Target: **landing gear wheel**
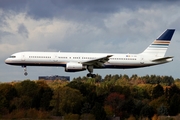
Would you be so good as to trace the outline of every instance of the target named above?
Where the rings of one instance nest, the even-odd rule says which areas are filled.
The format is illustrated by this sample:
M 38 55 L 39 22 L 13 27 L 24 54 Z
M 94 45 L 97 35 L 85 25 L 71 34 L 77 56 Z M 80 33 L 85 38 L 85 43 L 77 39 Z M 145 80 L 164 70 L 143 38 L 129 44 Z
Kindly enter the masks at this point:
M 24 75 L 27 76 L 28 75 L 26 66 L 22 66 L 24 69 Z
M 87 77 L 95 78 L 97 76 L 94 74 L 89 73 L 88 72 Z
M 91 77 L 91 74 L 89 73 L 88 72 L 87 77 Z
M 95 74 L 91 74 L 91 77 L 94 78 L 97 76 Z
M 26 76 L 29 74 L 26 72 L 23 74 Z

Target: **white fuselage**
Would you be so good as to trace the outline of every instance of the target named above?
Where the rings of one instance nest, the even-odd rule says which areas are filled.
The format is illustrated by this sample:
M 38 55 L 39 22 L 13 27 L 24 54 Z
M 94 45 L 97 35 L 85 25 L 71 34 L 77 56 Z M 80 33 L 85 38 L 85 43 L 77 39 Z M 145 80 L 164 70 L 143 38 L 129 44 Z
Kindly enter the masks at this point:
M 158 62 L 152 62 L 152 60 L 156 58 L 153 57 L 148 55 L 148 56 L 141 54 L 122 54 L 102 53 L 81 53 L 63 52 L 20 52 L 12 55 L 4 61 L 8 64 L 12 65 L 29 66 L 59 66 L 66 67 L 66 64 L 69 63 L 81 63 L 103 57 L 108 55 L 112 55 L 113 56 L 109 58 L 108 62 L 105 62 L 103 66 L 97 67 L 93 67 L 96 68 L 121 68 L 119 69 L 133 68 L 144 67 L 159 64 L 165 63 L 173 60 L 171 59 L 170 59 Z

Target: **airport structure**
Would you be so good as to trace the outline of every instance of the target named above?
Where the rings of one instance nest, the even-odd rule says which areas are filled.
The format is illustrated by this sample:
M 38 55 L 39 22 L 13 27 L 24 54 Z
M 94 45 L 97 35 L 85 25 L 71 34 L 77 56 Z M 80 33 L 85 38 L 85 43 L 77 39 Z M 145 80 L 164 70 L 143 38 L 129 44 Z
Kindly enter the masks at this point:
M 49 76 L 39 76 L 39 80 L 63 80 L 70 81 L 70 76 L 62 76 L 56 75 L 53 75 Z

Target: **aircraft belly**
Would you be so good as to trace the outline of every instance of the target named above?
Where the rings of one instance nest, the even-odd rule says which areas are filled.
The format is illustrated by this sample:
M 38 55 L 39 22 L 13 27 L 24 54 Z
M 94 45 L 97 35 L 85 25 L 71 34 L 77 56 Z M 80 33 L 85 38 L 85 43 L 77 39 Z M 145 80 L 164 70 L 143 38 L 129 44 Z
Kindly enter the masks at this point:
M 14 61 L 10 63 L 7 64 L 13 65 L 17 65 L 30 66 L 61 66 L 65 67 L 66 66 L 66 62 L 59 62 L 45 61 L 34 61 L 30 60 L 32 61 Z
M 151 64 L 142 64 L 138 62 L 132 62 L 128 61 L 128 62 L 123 61 L 121 62 L 116 62 L 106 63 L 104 67 L 105 68 L 112 68 L 117 69 L 115 68 L 120 69 L 124 69 L 133 68 L 137 68 L 142 67 L 151 66 Z

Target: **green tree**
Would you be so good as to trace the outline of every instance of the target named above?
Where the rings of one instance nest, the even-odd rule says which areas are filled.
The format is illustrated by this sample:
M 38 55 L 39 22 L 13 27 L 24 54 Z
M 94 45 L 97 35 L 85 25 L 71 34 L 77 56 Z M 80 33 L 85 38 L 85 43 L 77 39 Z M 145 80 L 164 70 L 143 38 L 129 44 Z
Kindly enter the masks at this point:
M 0 84 L 0 91 L 1 97 L 0 102 L 1 100 L 0 104 L 3 104 L 1 105 L 4 110 L 5 108 L 11 112 L 14 108 L 15 107 L 11 106 L 11 102 L 13 99 L 14 98 L 17 96 L 17 92 L 13 85 L 9 84 Z
M 94 77 L 96 83 L 97 82 L 101 82 L 102 80 L 102 76 L 101 76 L 97 74 L 96 75 L 95 79 Z
M 19 83 L 15 84 L 15 88 L 16 88 L 18 95 L 18 99 L 17 97 L 14 103 L 15 106 L 19 108 L 23 108 L 24 106 L 24 109 L 34 108 L 38 108 L 36 107 L 41 105 L 38 104 L 40 104 L 38 100 L 38 85 L 33 81 L 27 80 L 25 80 Z
M 150 119 L 151 119 L 151 118 L 154 114 L 155 113 L 153 107 L 152 107 L 147 104 L 148 105 L 146 105 L 142 108 L 140 114 L 142 115 L 140 116 L 147 117 Z
M 154 99 L 159 97 L 163 95 L 164 95 L 164 91 L 162 86 L 159 84 L 153 88 L 152 95 L 153 100 Z
M 79 90 L 83 95 L 85 99 L 85 103 L 86 102 L 90 104 L 90 106 L 94 106 L 95 102 L 97 101 L 96 86 L 89 83 L 85 83 L 77 81 L 73 81 L 68 84 L 67 85 L 67 86 L 72 88 L 75 89 Z
M 172 85 L 174 82 L 174 78 L 171 76 L 163 76 L 162 79 L 162 83 L 167 83 L 165 84 L 169 86 Z
M 104 81 L 110 81 L 111 79 L 111 74 L 108 74 L 110 75 L 106 75 L 104 78 Z
M 15 107 L 17 109 L 25 109 L 26 110 L 31 108 L 32 104 L 32 98 L 28 96 L 23 96 L 25 95 L 19 97 L 15 97 L 11 103 L 11 105 Z
M 67 87 L 60 87 L 54 91 L 54 94 L 51 101 L 51 106 L 53 107 L 53 111 L 56 115 L 60 115 L 60 114 L 62 115 L 70 113 L 76 114 L 80 114 L 81 108 L 82 108 L 83 96 L 80 92 L 79 90 L 74 89 Z
M 37 109 L 48 110 L 50 110 L 49 104 L 50 106 L 50 101 L 52 98 L 53 92 L 49 86 L 44 82 L 46 81 L 37 81 L 37 83 L 36 83 L 38 86 L 38 91 L 36 97 L 36 101 L 35 99 L 36 103 L 37 104 L 35 104 Z
M 130 78 L 131 80 L 135 80 L 139 77 L 138 76 L 137 74 L 133 74 Z
M 157 98 L 150 101 L 149 105 L 153 107 L 154 109 L 158 111 L 158 110 L 163 104 L 163 108 L 164 107 L 168 108 L 169 105 L 168 105 L 166 97 L 164 95 L 162 96 Z
M 137 86 L 133 86 L 133 88 L 131 90 L 131 95 L 136 99 L 141 100 L 145 99 L 149 99 L 150 97 L 148 93 L 146 88 L 141 87 Z
M 87 89 L 88 85 L 80 81 L 73 81 L 69 83 L 66 85 L 66 86 L 71 88 L 79 90 L 84 96 L 88 94 L 88 90 Z
M 81 114 L 90 113 L 91 109 L 91 104 L 86 102 L 83 104 L 83 106 L 81 110 Z
M 125 74 L 122 76 L 122 79 L 129 81 L 129 76 Z
M 168 114 L 168 110 L 167 106 L 166 106 L 163 104 L 161 104 L 161 105 L 157 110 L 158 115 L 163 115 L 167 116 Z
M 13 98 L 17 96 L 17 92 L 13 85 L 9 84 L 0 84 L 0 91 L 1 95 L 2 95 L 9 101 L 13 99 Z
M 96 120 L 105 120 L 106 118 L 106 114 L 104 110 L 102 105 L 100 103 L 96 102 L 91 111 L 91 113 L 95 116 Z
M 131 110 L 133 110 L 132 113 L 137 119 L 140 115 L 141 110 L 144 106 L 144 103 L 140 100 L 135 100 L 134 103 L 135 105 L 134 109 Z
M 33 81 L 27 80 L 25 80 L 21 82 L 16 84 L 15 87 L 17 91 L 19 96 L 23 96 L 22 95 L 31 97 L 32 99 L 35 95 L 36 97 L 37 90 L 38 92 L 38 87 L 36 83 Z
M 175 93 L 170 100 L 170 104 L 169 113 L 172 117 L 173 116 L 177 115 L 180 111 L 180 103 L 179 105 L 180 101 L 180 95 L 176 93 Z
M 8 102 L 4 96 L 0 94 L 0 116 L 9 112 L 7 106 L 8 106 Z

